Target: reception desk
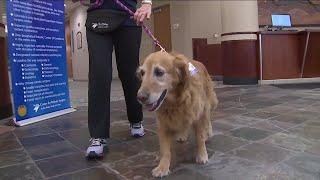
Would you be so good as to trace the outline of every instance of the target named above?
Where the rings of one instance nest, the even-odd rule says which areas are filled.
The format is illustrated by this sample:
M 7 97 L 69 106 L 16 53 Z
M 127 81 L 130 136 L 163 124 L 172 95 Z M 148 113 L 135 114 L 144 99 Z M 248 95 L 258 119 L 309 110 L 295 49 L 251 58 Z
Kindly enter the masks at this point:
M 303 31 L 267 31 L 259 33 L 259 50 L 260 80 L 274 80 L 285 79 L 316 78 L 320 77 L 320 30 L 307 30 Z

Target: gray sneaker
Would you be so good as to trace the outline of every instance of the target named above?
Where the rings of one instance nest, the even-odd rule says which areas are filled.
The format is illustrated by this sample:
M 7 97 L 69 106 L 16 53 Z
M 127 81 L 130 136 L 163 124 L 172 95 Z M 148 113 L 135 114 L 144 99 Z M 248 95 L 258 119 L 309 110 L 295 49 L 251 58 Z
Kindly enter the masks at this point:
M 137 123 L 133 123 L 130 125 L 131 135 L 132 136 L 137 138 L 142 137 L 146 134 L 145 133 L 143 126 L 141 122 Z
M 90 140 L 91 144 L 87 149 L 86 154 L 86 158 L 90 159 L 94 159 L 103 158 L 104 153 L 103 152 L 104 148 L 106 145 L 106 139 L 95 138 L 91 138 Z

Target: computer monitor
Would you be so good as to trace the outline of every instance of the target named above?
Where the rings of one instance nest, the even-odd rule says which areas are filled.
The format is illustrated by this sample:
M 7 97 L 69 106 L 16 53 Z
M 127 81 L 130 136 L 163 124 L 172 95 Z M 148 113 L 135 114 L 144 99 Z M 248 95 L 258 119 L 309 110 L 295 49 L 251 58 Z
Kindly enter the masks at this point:
M 271 15 L 272 19 L 272 26 L 277 27 L 290 27 L 292 26 L 291 21 L 291 16 L 288 14 L 273 14 Z

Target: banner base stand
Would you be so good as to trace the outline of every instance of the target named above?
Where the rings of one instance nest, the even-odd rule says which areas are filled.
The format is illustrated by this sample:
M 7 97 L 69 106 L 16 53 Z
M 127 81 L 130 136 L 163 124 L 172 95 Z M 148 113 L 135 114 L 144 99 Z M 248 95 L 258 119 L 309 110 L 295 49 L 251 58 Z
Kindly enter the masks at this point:
M 66 109 L 54 112 L 39 116 L 27 119 L 20 121 L 17 122 L 15 117 L 14 119 L 15 125 L 20 127 L 23 126 L 27 125 L 41 121 L 52 118 L 66 114 L 71 113 L 76 111 L 77 110 L 73 108 L 69 108 L 67 109 Z

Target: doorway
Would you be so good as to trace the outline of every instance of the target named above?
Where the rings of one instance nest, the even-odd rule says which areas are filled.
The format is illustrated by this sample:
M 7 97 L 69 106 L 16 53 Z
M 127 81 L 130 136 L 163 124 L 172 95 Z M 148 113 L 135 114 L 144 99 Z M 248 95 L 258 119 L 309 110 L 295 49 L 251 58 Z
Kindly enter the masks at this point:
M 163 6 L 157 7 L 153 9 L 154 23 L 154 32 L 155 36 L 160 42 L 163 47 L 169 52 L 172 50 L 171 33 L 170 9 L 170 5 L 165 5 Z M 158 47 L 156 47 L 156 50 L 158 51 L 161 49 Z
M 67 52 L 66 56 L 67 60 L 68 78 L 70 79 L 73 79 L 73 69 L 72 62 L 71 41 L 71 36 L 70 21 L 68 21 L 64 24 L 66 25 L 65 29 L 66 43 L 66 54 Z

